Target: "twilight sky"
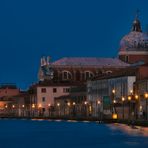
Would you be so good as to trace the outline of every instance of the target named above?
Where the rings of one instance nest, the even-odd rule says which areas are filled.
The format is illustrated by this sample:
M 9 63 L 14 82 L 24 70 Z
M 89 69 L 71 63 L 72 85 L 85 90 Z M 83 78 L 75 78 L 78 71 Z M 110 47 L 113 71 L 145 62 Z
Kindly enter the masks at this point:
M 140 10 L 140 18 L 142 25 L 142 29 L 145 30 L 148 23 L 148 0 L 1 0 L 0 3 L 0 74 L 0 83 L 15 83 L 23 89 L 27 88 L 31 83 L 37 81 L 37 74 L 40 61 L 40 57 L 50 55 L 54 61 L 55 60 L 67 56 L 82 56 L 113 57 L 117 56 L 119 46 L 119 42 L 123 35 L 127 34 L 130 31 L 132 22 L 135 16 L 137 8 Z

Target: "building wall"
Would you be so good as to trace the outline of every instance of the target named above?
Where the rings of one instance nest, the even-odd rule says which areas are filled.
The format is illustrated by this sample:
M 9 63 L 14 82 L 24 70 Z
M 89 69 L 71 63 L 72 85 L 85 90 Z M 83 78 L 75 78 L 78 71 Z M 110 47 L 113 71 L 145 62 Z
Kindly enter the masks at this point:
M 20 90 L 16 88 L 17 89 L 5 88 L 0 88 L 0 97 L 7 96 L 14 96 L 19 94 L 20 92 Z
M 127 55 L 119 55 L 119 59 L 125 62 L 132 64 L 140 61 L 145 61 L 143 62 L 148 63 L 148 55 L 147 54 L 145 55 L 131 55 L 125 54 Z
M 46 87 L 42 86 L 44 87 L 37 87 L 37 104 L 38 108 L 40 108 L 44 110 L 45 110 L 46 114 L 48 111 L 49 106 L 54 106 L 54 98 L 57 97 L 65 95 L 68 95 L 69 93 L 69 91 L 67 91 L 71 88 L 68 86 L 45 86 Z M 55 91 L 56 88 L 56 93 Z
M 87 97 L 88 101 L 92 102 L 93 111 L 93 115 L 96 116 L 97 116 L 96 113 L 98 109 L 97 101 L 100 100 L 101 102 L 100 109 L 101 109 L 103 113 L 105 110 L 102 110 L 105 105 L 104 103 L 104 99 L 109 99 L 111 103 L 112 102 L 114 98 L 117 101 L 121 101 L 121 98 L 124 97 L 127 99 L 127 97 L 130 93 L 130 90 L 133 90 L 133 85 L 135 81 L 135 76 L 122 76 L 124 77 L 113 78 L 100 80 L 90 81 L 87 84 Z M 112 90 L 115 89 L 115 93 L 113 96 Z M 110 113 L 109 112 L 109 106 L 108 108 L 108 112 L 106 109 L 106 112 Z M 110 112 L 111 114 L 111 111 Z

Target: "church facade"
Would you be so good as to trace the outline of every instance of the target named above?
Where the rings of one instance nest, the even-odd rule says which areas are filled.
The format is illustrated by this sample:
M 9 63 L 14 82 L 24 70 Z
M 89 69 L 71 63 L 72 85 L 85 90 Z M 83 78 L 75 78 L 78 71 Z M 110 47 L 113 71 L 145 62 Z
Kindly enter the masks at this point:
M 39 80 L 42 81 L 46 80 L 50 80 L 63 83 L 66 82 L 80 82 L 84 83 L 88 80 L 99 76 L 101 75 L 105 75 L 111 73 L 122 70 L 123 69 L 129 67 L 129 64 L 124 62 L 117 58 L 93 58 L 83 57 L 79 58 L 77 57 L 74 57 L 70 58 L 63 58 L 53 62 L 48 61 L 49 59 L 48 57 L 47 59 L 43 58 L 41 59 L 41 63 L 39 71 Z
M 50 57 L 45 58 L 45 57 L 41 58 L 41 62 L 38 75 L 39 81 L 50 80 L 61 82 L 85 82 L 90 79 L 93 78 L 111 73 L 113 73 L 121 70 L 131 66 L 131 64 L 140 63 L 148 63 L 148 33 L 144 32 L 142 32 L 142 29 L 140 21 L 137 15 L 135 19 L 133 22 L 131 32 L 122 38 L 120 43 L 120 47 L 117 58 L 106 58 L 92 57 L 94 58 L 86 57 L 65 57 L 53 62 L 50 61 Z

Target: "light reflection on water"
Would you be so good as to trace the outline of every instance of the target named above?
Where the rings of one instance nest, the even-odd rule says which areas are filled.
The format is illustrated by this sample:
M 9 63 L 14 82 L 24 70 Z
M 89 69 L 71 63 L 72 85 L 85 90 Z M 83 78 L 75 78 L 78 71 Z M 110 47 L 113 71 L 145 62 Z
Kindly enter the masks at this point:
M 121 130 L 122 132 L 132 136 L 141 136 L 148 137 L 148 127 L 144 127 L 136 126 L 134 128 L 130 126 L 122 124 L 112 124 L 108 125 L 111 130 Z

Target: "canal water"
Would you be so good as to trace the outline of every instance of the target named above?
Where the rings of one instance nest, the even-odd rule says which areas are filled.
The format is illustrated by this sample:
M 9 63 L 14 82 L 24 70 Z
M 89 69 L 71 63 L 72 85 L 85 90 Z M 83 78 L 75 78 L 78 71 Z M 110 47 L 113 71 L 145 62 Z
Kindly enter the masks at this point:
M 30 120 L 4 119 L 0 119 L 0 148 L 128 148 L 132 147 L 137 148 L 148 148 L 148 128 L 144 128 L 138 127 L 133 129 L 131 127 L 119 124 L 100 124 L 93 122 L 82 122 L 70 121 L 66 122 L 58 120 L 57 121 L 43 120 Z

